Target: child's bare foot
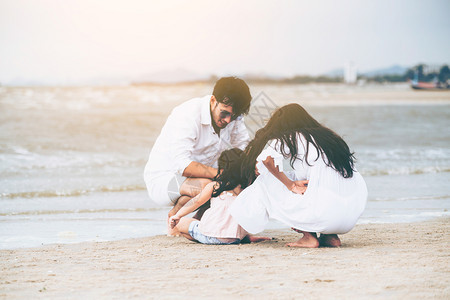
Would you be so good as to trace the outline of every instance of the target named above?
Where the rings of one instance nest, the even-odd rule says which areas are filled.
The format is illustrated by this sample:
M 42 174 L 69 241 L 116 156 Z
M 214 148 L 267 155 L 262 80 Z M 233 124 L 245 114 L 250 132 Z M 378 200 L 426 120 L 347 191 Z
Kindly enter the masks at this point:
M 302 238 L 295 242 L 286 244 L 286 246 L 291 247 L 311 248 L 318 248 L 319 246 L 319 241 L 317 237 L 316 233 L 313 233 L 301 231 L 293 228 L 296 232 L 303 233 L 303 237 Z
M 341 246 L 341 242 L 337 234 L 321 234 L 319 240 L 320 246 L 323 247 L 339 247 Z
M 168 231 L 167 232 L 167 236 L 176 237 L 180 236 L 181 235 L 178 229 L 176 228 L 178 227 L 171 228 L 170 224 L 167 220 L 167 227 Z
M 256 243 L 268 240 L 272 240 L 272 238 L 271 237 L 255 236 L 249 236 L 249 239 L 250 243 Z
M 265 237 L 253 236 L 249 234 L 250 235 L 247 235 L 242 239 L 240 243 L 243 244 L 254 243 L 261 242 L 267 240 L 271 240 L 273 239 L 269 237 Z
M 172 229 L 169 228 L 168 231 L 167 236 L 172 237 L 179 237 L 180 235 L 180 233 L 176 228 Z

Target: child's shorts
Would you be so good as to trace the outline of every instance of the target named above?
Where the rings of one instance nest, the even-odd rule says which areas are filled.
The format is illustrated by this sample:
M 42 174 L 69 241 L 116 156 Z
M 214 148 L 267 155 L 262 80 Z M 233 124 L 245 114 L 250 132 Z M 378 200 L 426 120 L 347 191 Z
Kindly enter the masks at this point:
M 198 228 L 200 221 L 192 221 L 189 227 L 189 232 L 190 236 L 199 242 L 203 244 L 219 245 L 238 244 L 240 243 L 240 239 L 236 238 L 235 241 L 230 242 L 226 242 L 222 241 L 215 237 L 213 237 L 207 236 L 202 234 Z

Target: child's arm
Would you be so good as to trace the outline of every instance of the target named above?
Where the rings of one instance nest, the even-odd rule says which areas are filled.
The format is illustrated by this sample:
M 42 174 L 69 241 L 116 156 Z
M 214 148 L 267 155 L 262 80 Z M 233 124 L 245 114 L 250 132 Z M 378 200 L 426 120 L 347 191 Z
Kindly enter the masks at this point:
M 217 183 L 218 182 L 209 182 L 197 196 L 193 198 L 189 201 L 173 216 L 169 219 L 169 223 L 172 228 L 174 228 L 182 217 L 194 211 L 209 200 L 213 194 L 214 188 Z
M 285 174 L 284 172 L 280 172 L 278 168 L 274 163 L 274 159 L 270 156 L 268 156 L 263 162 L 263 163 L 268 170 L 279 180 L 291 191 L 298 194 L 303 194 L 306 190 L 308 182 L 307 180 L 301 181 L 293 181 L 288 178 Z

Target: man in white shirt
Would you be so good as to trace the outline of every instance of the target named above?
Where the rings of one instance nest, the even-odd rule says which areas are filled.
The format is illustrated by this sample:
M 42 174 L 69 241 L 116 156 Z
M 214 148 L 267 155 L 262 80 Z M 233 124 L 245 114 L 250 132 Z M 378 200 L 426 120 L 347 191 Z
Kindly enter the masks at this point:
M 249 136 L 243 120 L 241 116 L 249 112 L 251 97 L 247 84 L 242 80 L 235 77 L 223 77 L 216 82 L 212 95 L 192 99 L 174 108 L 162 129 L 151 151 L 144 173 L 144 177 L 148 192 L 152 201 L 162 206 L 175 206 L 169 213 L 169 218 L 173 215 L 193 197 L 197 195 L 207 183 L 211 181 L 217 173 L 217 160 L 221 152 L 231 147 L 245 148 L 249 141 Z M 169 230 L 169 234 L 174 233 Z

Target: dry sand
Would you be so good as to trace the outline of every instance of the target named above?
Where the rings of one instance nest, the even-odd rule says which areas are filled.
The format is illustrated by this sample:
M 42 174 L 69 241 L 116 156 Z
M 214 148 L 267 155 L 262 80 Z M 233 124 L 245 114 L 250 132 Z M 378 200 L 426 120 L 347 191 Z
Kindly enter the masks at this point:
M 231 298 L 240 297 L 245 298 L 292 299 L 296 298 L 323 299 L 450 299 L 450 238 L 449 233 L 450 218 L 427 222 L 403 224 L 375 224 L 359 225 L 351 232 L 342 236 L 343 247 L 311 249 L 290 248 L 283 246 L 286 242 L 295 240 L 300 235 L 290 231 L 268 231 L 264 233 L 278 239 L 257 244 L 222 246 L 201 245 L 183 239 L 163 236 L 108 242 L 85 243 L 68 245 L 50 245 L 31 249 L 1 250 L 0 297 L 10 299 L 53 298 L 95 299 L 100 298 Z

